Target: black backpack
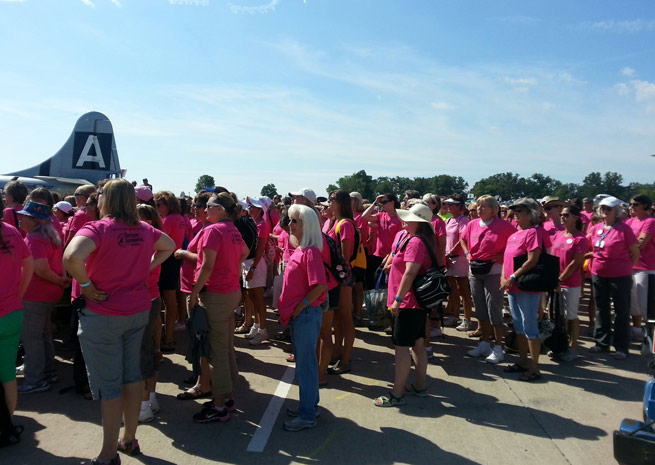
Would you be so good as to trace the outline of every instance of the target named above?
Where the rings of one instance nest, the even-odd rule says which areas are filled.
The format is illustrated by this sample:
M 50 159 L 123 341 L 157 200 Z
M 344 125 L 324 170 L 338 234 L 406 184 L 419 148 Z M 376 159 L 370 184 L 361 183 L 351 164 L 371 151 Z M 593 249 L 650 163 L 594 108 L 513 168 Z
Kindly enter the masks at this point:
M 324 262 L 325 266 L 336 279 L 339 284 L 348 284 L 352 282 L 352 270 L 349 263 L 344 258 L 342 252 L 340 243 L 339 243 L 325 233 L 322 233 L 327 242 L 330 252 L 331 262 L 329 266 Z
M 242 216 L 233 222 L 236 228 L 237 228 L 241 235 L 245 243 L 249 247 L 250 252 L 247 259 L 251 259 L 255 257 L 257 248 L 257 228 L 256 224 L 253 219 L 249 216 Z

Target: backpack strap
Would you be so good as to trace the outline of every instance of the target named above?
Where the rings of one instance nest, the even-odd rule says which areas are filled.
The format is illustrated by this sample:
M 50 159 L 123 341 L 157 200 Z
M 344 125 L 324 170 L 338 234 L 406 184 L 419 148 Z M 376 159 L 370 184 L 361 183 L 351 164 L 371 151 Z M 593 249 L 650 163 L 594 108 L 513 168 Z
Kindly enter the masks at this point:
M 431 259 L 433 268 L 438 268 L 440 267 L 438 263 L 435 255 L 430 245 L 425 238 L 419 235 L 415 235 L 410 237 L 417 237 L 422 241 L 426 248 Z M 409 241 L 408 239 L 407 244 Z

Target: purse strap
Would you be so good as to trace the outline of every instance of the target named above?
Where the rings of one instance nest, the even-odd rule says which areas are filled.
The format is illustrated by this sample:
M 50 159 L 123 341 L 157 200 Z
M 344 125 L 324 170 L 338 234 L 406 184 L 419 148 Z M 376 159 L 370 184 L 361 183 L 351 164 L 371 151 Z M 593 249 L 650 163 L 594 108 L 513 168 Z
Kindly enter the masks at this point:
M 432 263 L 432 268 L 436 269 L 440 268 L 435 255 L 427 241 L 423 236 L 417 235 L 415 235 L 410 237 L 417 237 L 422 241 L 426 248 L 431 259 Z

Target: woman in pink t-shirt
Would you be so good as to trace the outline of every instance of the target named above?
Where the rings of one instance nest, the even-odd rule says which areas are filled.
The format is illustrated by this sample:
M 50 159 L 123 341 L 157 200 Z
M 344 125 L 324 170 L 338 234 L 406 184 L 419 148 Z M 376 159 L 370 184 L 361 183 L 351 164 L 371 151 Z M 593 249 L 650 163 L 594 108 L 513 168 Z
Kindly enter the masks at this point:
M 4 275 L 0 283 L 0 327 L 2 331 L 0 338 L 0 381 L 3 385 L 5 400 L 11 416 L 14 412 L 17 404 L 16 359 L 18 346 L 23 324 L 23 307 L 21 299 L 27 289 L 33 274 L 34 262 L 30 252 L 17 229 L 1 220 L 0 222 L 0 268 Z M 0 220 L 4 212 L 4 203 L 0 195 Z
M 283 287 L 278 306 L 281 324 L 290 325 L 296 366 L 295 374 L 299 387 L 300 407 L 287 409 L 287 414 L 294 418 L 284 422 L 284 428 L 289 431 L 298 431 L 315 426 L 318 412 L 319 391 L 318 361 L 316 348 L 321 327 L 322 317 L 321 304 L 326 300 L 326 274 L 321 254 L 324 244 L 319 222 L 314 210 L 306 205 L 294 204 L 289 209 L 291 241 L 297 246 L 286 267 Z
M 639 259 L 633 267 L 633 284 L 631 300 L 631 312 L 634 330 L 638 336 L 643 336 L 642 323 L 646 318 L 648 293 L 648 276 L 655 273 L 655 219 L 648 214 L 653 203 L 649 197 L 643 194 L 638 194 L 630 200 L 630 210 L 632 217 L 625 222 L 631 227 L 638 241 L 640 253 Z
M 28 288 L 23 297 L 23 307 L 24 311 L 22 340 L 26 351 L 24 373 L 24 383 L 17 388 L 19 393 L 41 392 L 50 389 L 50 381 L 56 377 L 56 369 L 52 336 L 51 315 L 54 310 L 56 302 L 62 297 L 64 289 L 72 282 L 63 271 L 61 238 L 52 225 L 50 206 L 28 200 L 22 210 L 18 212 L 20 227 L 26 233 L 25 242 L 34 258 L 35 272 Z
M 249 250 L 233 222 L 241 214 L 235 194 L 223 192 L 210 197 L 207 206 L 207 215 L 211 225 L 206 228 L 198 245 L 198 263 L 196 281 L 189 299 L 189 305 L 192 310 L 199 303 L 206 309 L 209 328 L 209 333 L 211 376 L 213 398 L 211 402 L 203 406 L 202 410 L 193 416 L 193 421 L 199 423 L 230 420 L 230 412 L 236 410 L 233 394 L 233 386 L 238 377 L 238 371 L 234 346 L 234 308 L 238 306 L 241 299 L 240 279 L 242 262 L 249 255 Z
M 400 208 L 400 203 L 396 195 L 392 193 L 388 193 L 377 196 L 375 200 L 362 214 L 364 220 L 368 221 L 371 230 L 376 232 L 376 240 L 375 247 L 371 256 L 367 257 L 367 265 L 368 287 L 372 290 L 375 286 L 375 273 L 391 250 L 393 240 L 398 231 L 402 230 L 402 225 L 397 213 L 397 209 Z M 376 212 L 376 206 L 381 210 Z
M 112 179 L 103 186 L 100 203 L 103 219 L 84 226 L 71 241 L 64 252 L 64 265 L 71 276 L 79 282 L 87 306 L 79 312 L 79 338 L 87 368 L 93 399 L 100 399 L 104 437 L 101 450 L 96 459 L 100 463 L 116 459 L 116 449 L 133 454 L 140 450 L 135 437 L 143 388 L 140 366 L 140 352 L 144 329 L 148 321 L 151 298 L 146 286 L 150 270 L 158 266 L 173 252 L 175 245 L 171 238 L 144 222 L 140 222 L 136 210 L 136 196 L 132 184 L 125 179 Z M 124 414 L 125 429 L 122 440 L 118 442 L 121 418 Z
M 6 208 L 3 208 L 3 212 L 2 221 L 18 229 L 19 228 L 17 212 L 21 210 L 28 195 L 28 189 L 21 181 L 11 181 L 5 185 L 3 189 L 3 193 L 5 198 Z M 20 233 L 24 238 L 24 231 Z
M 530 198 L 521 198 L 509 207 L 513 212 L 519 230 L 508 238 L 503 259 L 503 269 L 501 277 L 501 289 L 508 291 L 508 300 L 519 347 L 520 361 L 505 368 L 505 372 L 526 372 L 517 378 L 522 381 L 533 381 L 541 378 L 538 362 L 541 346 L 537 321 L 538 310 L 541 293 L 521 291 L 516 284 L 517 278 L 528 272 L 537 264 L 539 256 L 543 249 L 547 248 L 551 244 L 544 241 L 547 235 L 539 226 L 540 220 L 540 205 L 534 200 Z M 528 258 L 520 268 L 514 269 L 514 258 L 526 254 Z M 528 351 L 531 356 L 528 362 Z
M 560 300 L 562 312 L 561 319 L 566 319 L 568 333 L 570 337 L 570 346 L 565 353 L 560 356 L 563 361 L 571 361 L 577 358 L 577 342 L 579 337 L 580 329 L 578 314 L 583 279 L 582 272 L 582 266 L 585 255 L 589 249 L 589 242 L 582 231 L 583 225 L 580 211 L 576 206 L 572 205 L 561 209 L 561 222 L 565 229 L 557 232 L 552 237 L 552 254 L 560 258 Z
M 587 235 L 593 250 L 593 259 L 591 265 L 592 280 L 597 314 L 594 334 L 595 346 L 590 349 L 591 353 L 608 352 L 612 342 L 616 350 L 614 357 L 619 360 L 625 359 L 629 354 L 630 334 L 630 303 L 632 288 L 632 271 L 640 256 L 638 240 L 630 226 L 619 219 L 622 213 L 621 201 L 614 197 L 605 197 L 599 204 L 601 222 L 588 229 Z M 611 300 L 614 304 L 615 317 L 612 332 Z
M 369 240 L 369 229 L 368 222 L 364 220 L 363 215 L 364 208 L 362 195 L 358 192 L 350 192 L 351 206 L 353 213 L 353 219 L 360 238 L 360 243 L 364 248 L 364 255 L 367 256 L 368 254 L 365 248 Z M 364 285 L 366 277 L 366 267 L 353 266 L 353 271 L 355 282 L 353 289 L 353 304 L 356 326 L 363 326 L 363 321 Z
M 425 343 L 427 310 L 421 307 L 414 296 L 413 283 L 417 276 L 428 270 L 433 264 L 435 241 L 431 222 L 432 212 L 429 207 L 418 203 L 408 210 L 399 210 L 398 214 L 405 225 L 405 232 L 399 232 L 393 242 L 401 241 L 400 246 L 393 248 L 390 264 L 387 304 L 394 318 L 393 339 L 395 351 L 395 373 L 393 389 L 387 395 L 376 398 L 374 404 L 380 407 L 391 407 L 405 404 L 404 394 L 406 389 L 421 397 L 426 397 L 426 386 L 427 358 Z M 410 357 L 414 358 L 416 382 L 405 388 L 411 366 Z M 410 356 L 410 346 L 412 351 Z
M 93 185 L 82 185 L 77 188 L 74 195 L 76 203 L 77 210 L 68 225 L 64 247 L 65 248 L 79 230 L 87 223 L 94 220 L 86 213 L 86 203 L 90 195 L 96 191 L 96 187 Z
M 159 285 L 165 308 L 165 322 L 163 343 L 160 348 L 163 353 L 175 353 L 175 327 L 180 309 L 178 308 L 177 291 L 180 286 L 180 277 L 181 261 L 170 255 L 161 267 Z M 162 231 L 168 235 L 175 243 L 176 250 L 182 248 L 185 242 L 185 234 L 187 230 L 187 223 L 181 215 L 181 209 L 180 202 L 171 191 L 159 191 L 154 196 L 154 201 L 157 209 L 162 219 Z

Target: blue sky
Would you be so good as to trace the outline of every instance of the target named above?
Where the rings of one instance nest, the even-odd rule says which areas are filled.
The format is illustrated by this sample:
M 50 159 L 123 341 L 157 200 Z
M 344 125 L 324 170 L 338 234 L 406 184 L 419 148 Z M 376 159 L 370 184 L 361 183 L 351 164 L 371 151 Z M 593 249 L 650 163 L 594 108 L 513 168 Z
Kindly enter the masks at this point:
M 651 1 L 610 1 L 270 0 L 60 0 L 53 2 L 32 0 L 0 0 L 0 172 L 9 172 L 34 165 L 54 153 L 66 141 L 78 117 L 89 110 L 101 111 L 112 120 L 121 165 L 130 180 L 148 177 L 155 188 L 190 192 L 200 174 L 208 174 L 240 196 L 258 195 L 262 185 L 273 182 L 281 193 L 307 186 L 321 192 L 339 177 L 364 169 L 372 176 L 429 176 L 444 174 L 463 176 L 470 184 L 494 173 L 510 171 L 526 176 L 538 171 L 566 182 L 579 182 L 591 171 L 619 171 L 626 181 L 653 182 L 655 143 L 655 4 Z

